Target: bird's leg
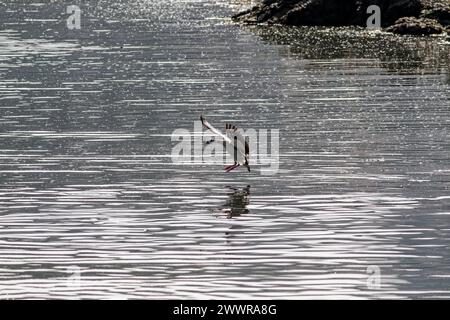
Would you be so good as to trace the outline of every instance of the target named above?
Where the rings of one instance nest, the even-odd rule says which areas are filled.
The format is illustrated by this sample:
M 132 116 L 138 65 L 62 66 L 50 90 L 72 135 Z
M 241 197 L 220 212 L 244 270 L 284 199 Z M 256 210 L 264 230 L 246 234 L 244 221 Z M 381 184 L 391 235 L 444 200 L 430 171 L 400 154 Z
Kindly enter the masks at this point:
M 230 166 L 225 169 L 226 172 L 229 172 L 233 170 L 239 166 L 241 165 L 239 164 L 235 164 L 231 166 Z
M 231 164 L 233 165 L 229 165 L 224 168 L 225 171 L 227 171 L 231 169 L 233 167 L 237 165 L 235 164 Z

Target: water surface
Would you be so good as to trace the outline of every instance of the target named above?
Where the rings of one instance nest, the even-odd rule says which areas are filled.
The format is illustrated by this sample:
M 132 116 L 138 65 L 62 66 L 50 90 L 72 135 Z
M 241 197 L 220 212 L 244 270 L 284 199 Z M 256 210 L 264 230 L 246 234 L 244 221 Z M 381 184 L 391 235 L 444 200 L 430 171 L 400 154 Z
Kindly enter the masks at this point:
M 65 2 L 21 4 L 10 0 L 0 8 L 0 298 L 246 298 L 450 298 L 450 195 L 450 175 L 449 50 L 443 38 L 411 38 L 353 29 L 247 27 L 233 24 L 228 17 L 243 6 L 237 2 L 198 0 L 122 0 L 111 4 L 104 1 L 82 2 L 82 30 L 67 30 L 65 22 Z M 201 113 L 220 128 L 228 121 L 245 128 L 280 130 L 280 171 L 271 177 L 240 170 L 226 175 L 220 165 L 173 165 L 170 156 L 174 144 L 169 138 L 174 129 L 191 129 Z M 368 278 L 374 266 L 381 271 L 380 288 L 368 286 Z

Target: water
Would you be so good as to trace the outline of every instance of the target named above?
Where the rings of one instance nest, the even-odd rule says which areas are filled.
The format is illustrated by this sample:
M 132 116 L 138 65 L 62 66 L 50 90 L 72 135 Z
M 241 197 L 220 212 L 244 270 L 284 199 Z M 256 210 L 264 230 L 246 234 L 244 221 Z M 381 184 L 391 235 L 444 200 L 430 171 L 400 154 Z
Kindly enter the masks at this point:
M 299 29 L 248 27 L 233 24 L 228 17 L 243 6 L 239 2 L 198 0 L 129 0 L 108 4 L 100 0 L 82 3 L 82 30 L 67 30 L 64 2 L 22 4 L 10 1 L 0 6 L 0 298 L 296 298 L 450 298 L 450 195 L 450 123 L 449 102 L 450 66 L 445 38 L 403 38 L 355 29 Z M 280 171 L 274 176 L 259 175 L 257 166 L 250 174 L 242 169 L 226 175 L 219 165 L 174 165 L 170 159 L 173 129 L 191 129 L 201 113 L 220 128 L 228 121 L 245 128 L 280 129 Z M 371 275 L 381 272 L 379 287 Z

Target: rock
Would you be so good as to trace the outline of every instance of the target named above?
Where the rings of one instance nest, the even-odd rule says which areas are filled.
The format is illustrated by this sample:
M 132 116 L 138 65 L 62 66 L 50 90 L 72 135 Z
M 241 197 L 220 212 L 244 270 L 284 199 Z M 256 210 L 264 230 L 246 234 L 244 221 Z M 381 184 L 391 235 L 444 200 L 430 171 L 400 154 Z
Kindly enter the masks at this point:
M 395 24 L 387 28 L 386 31 L 392 32 L 398 34 L 428 35 L 433 34 L 439 34 L 444 32 L 444 28 L 439 23 L 437 20 L 424 18 L 407 17 L 403 17 L 396 21 Z
M 369 15 L 366 9 L 373 4 L 379 6 L 381 11 L 381 27 L 393 26 L 387 29 L 397 33 L 429 34 L 442 32 L 442 25 L 448 26 L 450 18 L 450 2 L 446 0 L 262 0 L 258 6 L 234 16 L 234 20 L 247 23 L 275 23 L 298 26 L 345 26 L 354 25 L 366 27 Z M 417 18 L 415 20 L 398 20 L 403 17 Z
M 389 1 L 390 3 L 385 10 L 385 14 L 382 18 L 384 21 L 383 25 L 390 25 L 398 20 L 399 18 L 404 17 L 412 16 L 413 17 L 419 17 L 422 9 L 422 4 L 420 0 L 400 0 L 396 1 Z
M 448 6 L 449 4 L 448 0 L 421 0 L 422 4 L 425 10 L 426 9 L 431 9 L 437 6 L 441 6 L 444 5 L 444 6 Z
M 244 18 L 247 17 L 249 17 L 255 14 L 261 8 L 257 7 L 253 7 L 253 8 L 245 10 L 245 11 L 238 12 L 238 13 L 232 16 L 232 19 L 235 20 L 242 20 L 246 22 Z
M 235 15 L 233 19 L 243 22 L 260 22 L 277 23 L 293 25 L 333 25 L 338 19 L 343 21 L 345 17 L 342 17 L 337 14 L 340 10 L 334 11 L 329 8 L 335 9 L 340 5 L 344 5 L 346 8 L 348 2 L 352 3 L 354 1 L 338 0 L 265 0 L 258 6 L 244 13 Z M 330 13 L 326 16 L 324 12 Z
M 425 7 L 421 14 L 421 17 L 427 18 L 434 19 L 438 21 L 443 25 L 450 25 L 450 5 L 446 5 L 443 3 L 439 3 L 439 2 L 429 6 Z
M 400 18 L 407 16 L 412 16 L 419 17 L 420 14 L 423 7 L 421 0 L 357 0 L 356 2 L 357 6 L 357 10 L 355 15 L 355 19 L 353 24 L 361 26 L 366 26 L 368 16 L 367 12 L 367 8 L 372 5 L 376 5 L 380 7 L 381 13 L 381 26 L 386 27 L 391 25 Z
M 378 5 L 382 13 L 382 25 L 386 26 L 392 24 L 399 18 L 405 16 L 419 16 L 423 7 L 420 0 L 263 0 L 260 5 L 248 11 L 239 14 L 233 17 L 237 20 L 245 22 L 261 22 L 278 23 L 290 25 L 306 25 L 339 26 L 358 25 L 365 26 L 368 17 L 367 8 L 371 5 Z
M 248 11 L 234 15 L 232 19 L 247 23 L 260 22 L 268 22 L 273 23 L 277 21 L 277 19 L 285 14 L 296 4 L 301 1 L 275 0 L 263 0 L 260 5 L 253 8 Z
M 315 26 L 319 25 L 324 26 L 339 26 L 348 25 L 352 17 L 356 10 L 356 5 L 354 1 L 342 0 L 317 0 L 315 1 L 311 1 L 301 2 L 292 7 L 283 15 L 279 18 L 279 22 L 289 25 L 302 25 Z

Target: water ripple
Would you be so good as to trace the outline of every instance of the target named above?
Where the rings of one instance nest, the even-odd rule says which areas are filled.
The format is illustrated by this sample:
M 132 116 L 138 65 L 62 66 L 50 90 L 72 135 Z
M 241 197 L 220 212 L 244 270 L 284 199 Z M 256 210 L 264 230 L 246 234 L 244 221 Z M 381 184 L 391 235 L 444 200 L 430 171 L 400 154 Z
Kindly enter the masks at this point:
M 448 61 L 432 62 L 442 54 L 434 39 L 410 39 L 402 42 L 398 37 L 368 34 L 359 30 L 290 29 L 249 29 L 234 25 L 226 17 L 243 6 L 241 1 L 162 1 L 132 0 L 105 7 L 101 1 L 90 1 L 85 8 L 84 26 L 78 33 L 66 30 L 59 15 L 65 5 L 63 1 L 36 5 L 32 12 L 24 12 L 21 4 L 7 4 L 9 11 L 1 10 L 0 56 L 0 298 L 42 299 L 55 298 L 166 298 L 237 299 L 274 298 L 449 298 L 448 216 L 450 212 L 449 117 L 448 110 L 449 84 Z M 171 131 L 180 128 L 193 130 L 193 123 L 201 113 L 211 116 L 214 122 L 232 121 L 244 127 L 281 129 L 279 173 L 271 177 L 244 173 L 224 174 L 220 165 L 176 165 L 171 162 Z M 381 271 L 381 287 L 368 287 L 369 271 L 375 266 Z M 288 33 L 303 41 L 301 47 L 284 45 Z M 344 38 L 351 42 L 354 53 L 338 43 Z

